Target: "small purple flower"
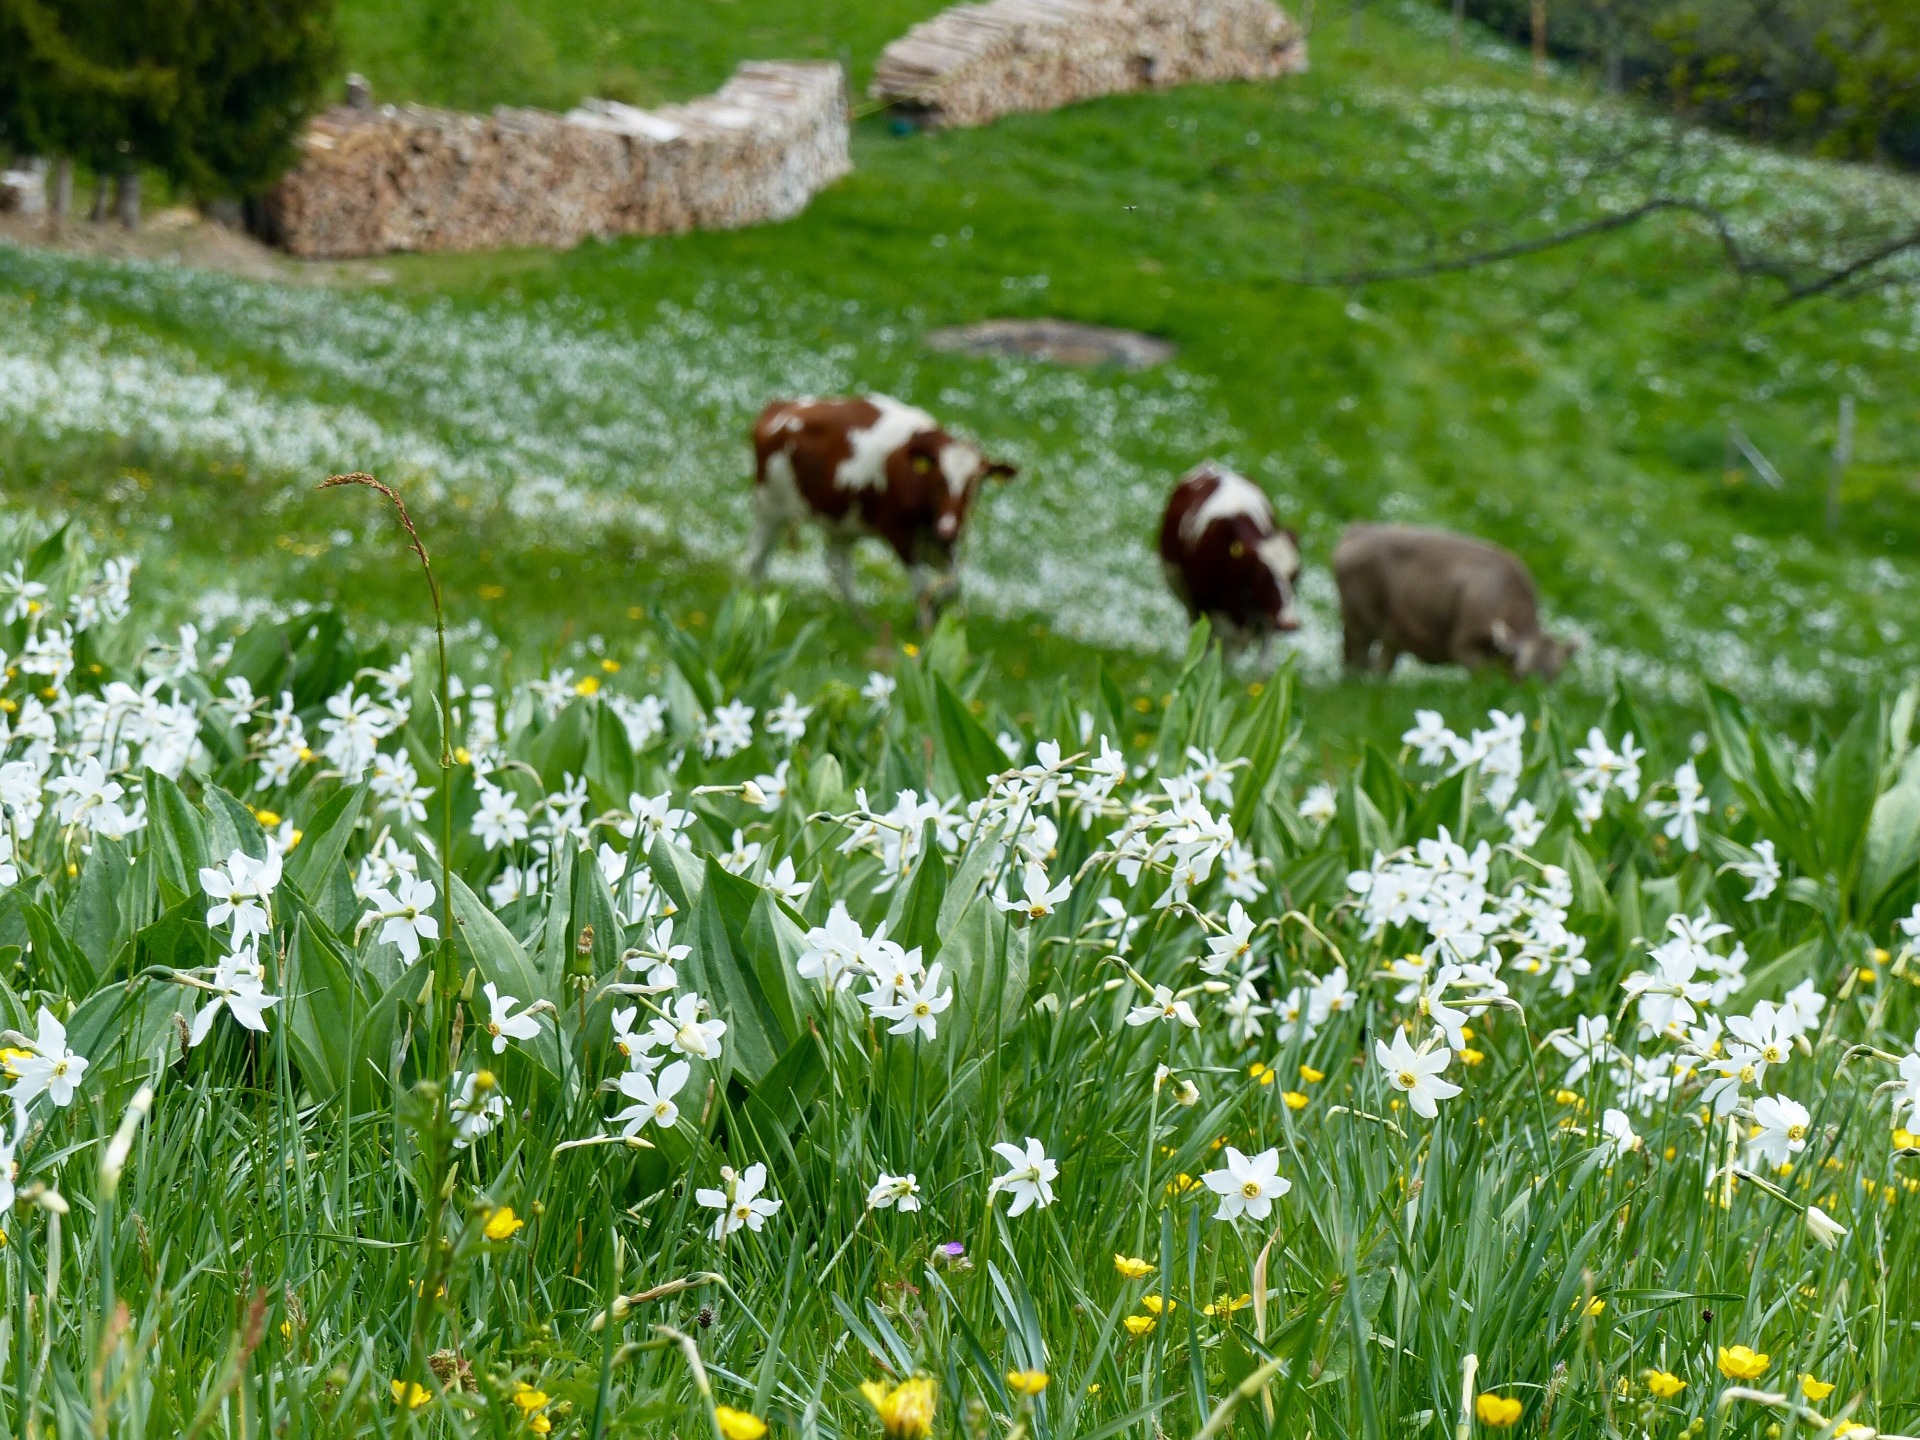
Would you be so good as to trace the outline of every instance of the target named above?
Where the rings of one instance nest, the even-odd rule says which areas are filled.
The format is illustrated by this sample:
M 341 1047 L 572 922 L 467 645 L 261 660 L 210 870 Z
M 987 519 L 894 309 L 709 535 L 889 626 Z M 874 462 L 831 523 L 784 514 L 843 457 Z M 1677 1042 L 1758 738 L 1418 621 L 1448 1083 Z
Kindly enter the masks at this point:
M 963 1257 L 967 1251 L 963 1243 L 956 1241 L 944 1242 L 938 1247 L 939 1253 L 949 1260 L 957 1259 Z

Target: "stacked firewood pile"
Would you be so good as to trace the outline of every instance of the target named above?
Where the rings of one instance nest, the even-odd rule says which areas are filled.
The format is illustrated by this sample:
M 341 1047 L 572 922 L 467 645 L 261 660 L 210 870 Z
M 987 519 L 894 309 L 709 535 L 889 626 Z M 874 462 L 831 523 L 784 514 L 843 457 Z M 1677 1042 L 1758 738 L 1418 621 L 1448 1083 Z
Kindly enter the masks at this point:
M 1298 26 L 1267 0 L 990 0 L 986 3 L 958 5 L 918 25 L 886 48 L 876 69 L 871 94 L 932 127 L 978 126 L 1006 113 L 1048 110 L 1100 95 L 1192 83 L 1265 79 L 1306 69 L 1306 45 Z
M 284 178 L 265 206 L 267 237 L 298 256 L 334 258 L 402 251 L 474 250 L 507 246 L 569 247 L 589 237 L 735 227 L 793 216 L 816 192 L 850 170 L 845 80 L 837 64 L 750 62 L 712 96 L 651 111 L 595 100 L 568 114 L 505 107 L 485 116 L 406 106 L 332 108 L 315 120 L 304 140 L 304 162 Z

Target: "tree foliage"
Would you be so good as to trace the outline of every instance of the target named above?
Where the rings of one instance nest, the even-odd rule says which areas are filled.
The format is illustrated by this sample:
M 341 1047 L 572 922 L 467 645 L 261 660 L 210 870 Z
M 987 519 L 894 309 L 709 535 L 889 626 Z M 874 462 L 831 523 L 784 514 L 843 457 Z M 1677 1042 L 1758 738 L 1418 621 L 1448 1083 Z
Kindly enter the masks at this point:
M 0 132 L 19 149 L 70 156 L 102 171 L 150 165 L 202 197 L 256 193 L 294 159 L 294 140 L 335 64 L 331 0 L 0 0 Z
M 1689 114 L 1762 138 L 1799 143 L 1841 157 L 1920 165 L 1920 9 L 1908 0 L 1553 0 L 1548 9 L 1548 44 L 1556 53 L 1595 63 L 1618 85 L 1651 94 Z M 1531 34 L 1532 0 L 1467 0 L 1467 13 L 1516 39 Z

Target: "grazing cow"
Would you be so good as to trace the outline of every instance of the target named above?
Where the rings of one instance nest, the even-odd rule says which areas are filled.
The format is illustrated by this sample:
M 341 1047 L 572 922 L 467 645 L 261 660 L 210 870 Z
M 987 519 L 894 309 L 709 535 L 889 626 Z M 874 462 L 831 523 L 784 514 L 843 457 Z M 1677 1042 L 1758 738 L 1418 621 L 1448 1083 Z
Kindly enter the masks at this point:
M 1191 471 L 1178 482 L 1169 499 L 1160 531 L 1159 551 L 1167 583 L 1195 621 L 1205 615 L 1225 646 L 1236 650 L 1257 638 L 1264 652 L 1274 634 L 1299 629 L 1294 592 L 1301 564 L 1296 533 L 1276 526 L 1269 499 L 1255 484 L 1233 471 L 1209 462 Z
M 825 530 L 831 570 L 848 604 L 854 604 L 851 544 L 861 535 L 877 535 L 895 550 L 913 582 L 922 626 L 931 625 L 937 608 L 957 590 L 957 545 L 983 479 L 1009 479 L 1018 472 L 1013 466 L 987 460 L 975 444 L 951 436 L 928 413 L 883 395 L 865 397 L 776 401 L 764 410 L 752 431 L 756 457 L 755 528 L 748 567 L 758 582 L 773 548 L 794 522 L 812 518 Z
M 1539 629 L 1534 581 L 1524 563 L 1505 549 L 1474 538 L 1434 529 L 1355 523 L 1345 531 L 1334 555 L 1334 569 L 1342 606 L 1345 663 L 1349 669 L 1388 673 L 1403 651 L 1429 664 L 1458 663 L 1474 671 L 1491 664 L 1504 667 L 1515 680 L 1538 676 L 1549 683 L 1557 677 L 1579 642 L 1554 640 Z

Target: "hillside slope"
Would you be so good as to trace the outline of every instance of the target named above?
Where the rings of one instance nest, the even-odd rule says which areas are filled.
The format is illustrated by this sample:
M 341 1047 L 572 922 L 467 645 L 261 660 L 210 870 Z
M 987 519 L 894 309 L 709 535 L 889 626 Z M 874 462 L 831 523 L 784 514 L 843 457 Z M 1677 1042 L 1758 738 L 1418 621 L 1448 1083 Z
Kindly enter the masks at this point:
M 1680 703 L 1702 670 L 1782 712 L 1822 712 L 1916 660 L 1916 420 L 1902 402 L 1920 376 L 1920 313 L 1890 298 L 1778 309 L 1770 292 L 1730 280 L 1709 237 L 1684 221 L 1661 221 L 1531 260 L 1429 281 L 1334 290 L 1290 283 L 1297 271 L 1399 250 L 1420 224 L 1466 222 L 1481 209 L 1546 224 L 1606 204 L 1607 157 L 1667 143 L 1754 228 L 1855 207 L 1920 211 L 1908 181 L 1674 133 L 1563 78 L 1539 92 L 1504 49 L 1481 43 L 1456 62 L 1435 14 L 1409 3 L 1316 34 L 1313 73 L 1298 80 L 1115 99 L 965 133 L 896 137 L 876 118 L 857 127 L 856 172 L 792 224 L 738 233 L 591 245 L 570 253 L 406 258 L 351 270 L 365 285 L 274 287 L 159 267 L 107 266 L 0 248 L 0 490 L 10 503 L 66 509 L 210 594 L 210 615 L 321 594 L 378 614 L 412 582 L 344 507 L 307 490 L 328 470 L 371 468 L 409 491 L 445 559 L 457 616 L 525 655 L 617 630 L 640 599 L 701 611 L 735 585 L 746 522 L 745 424 L 770 393 L 873 386 L 926 404 L 1023 466 L 1022 478 L 986 500 L 969 557 L 977 631 L 1021 670 L 1056 671 L 1095 648 L 1150 690 L 1183 630 L 1148 547 L 1166 485 L 1196 459 L 1218 455 L 1257 477 L 1306 537 L 1312 622 L 1299 645 L 1313 679 L 1332 682 L 1336 627 L 1324 565 L 1341 522 L 1380 515 L 1472 528 L 1528 556 L 1556 621 L 1588 639 L 1574 683 L 1601 696 L 1617 674 Z M 773 4 L 687 4 L 639 22 L 605 9 L 549 13 L 499 8 L 549 35 L 545 91 L 502 73 L 494 95 L 459 95 L 446 65 L 408 40 L 409 12 L 348 7 L 350 53 L 389 95 L 564 102 L 609 54 L 658 57 L 643 95 L 705 88 L 737 56 L 858 49 L 857 69 L 923 6 L 896 3 L 784 23 Z M 1126 378 L 940 355 L 920 344 L 924 329 L 996 315 L 1048 314 L 1151 331 L 1180 345 L 1172 365 Z M 1843 392 L 1858 397 L 1860 424 L 1840 534 L 1820 528 L 1833 416 Z M 858 653 L 867 633 L 836 610 L 812 547 L 781 568 L 841 653 Z M 1411 697 L 1335 688 L 1320 712 L 1343 724 L 1397 723 Z M 1726 469 L 1728 422 L 1739 424 L 1787 477 L 1781 492 Z M 883 617 L 906 622 L 906 588 L 877 552 L 863 570 Z

